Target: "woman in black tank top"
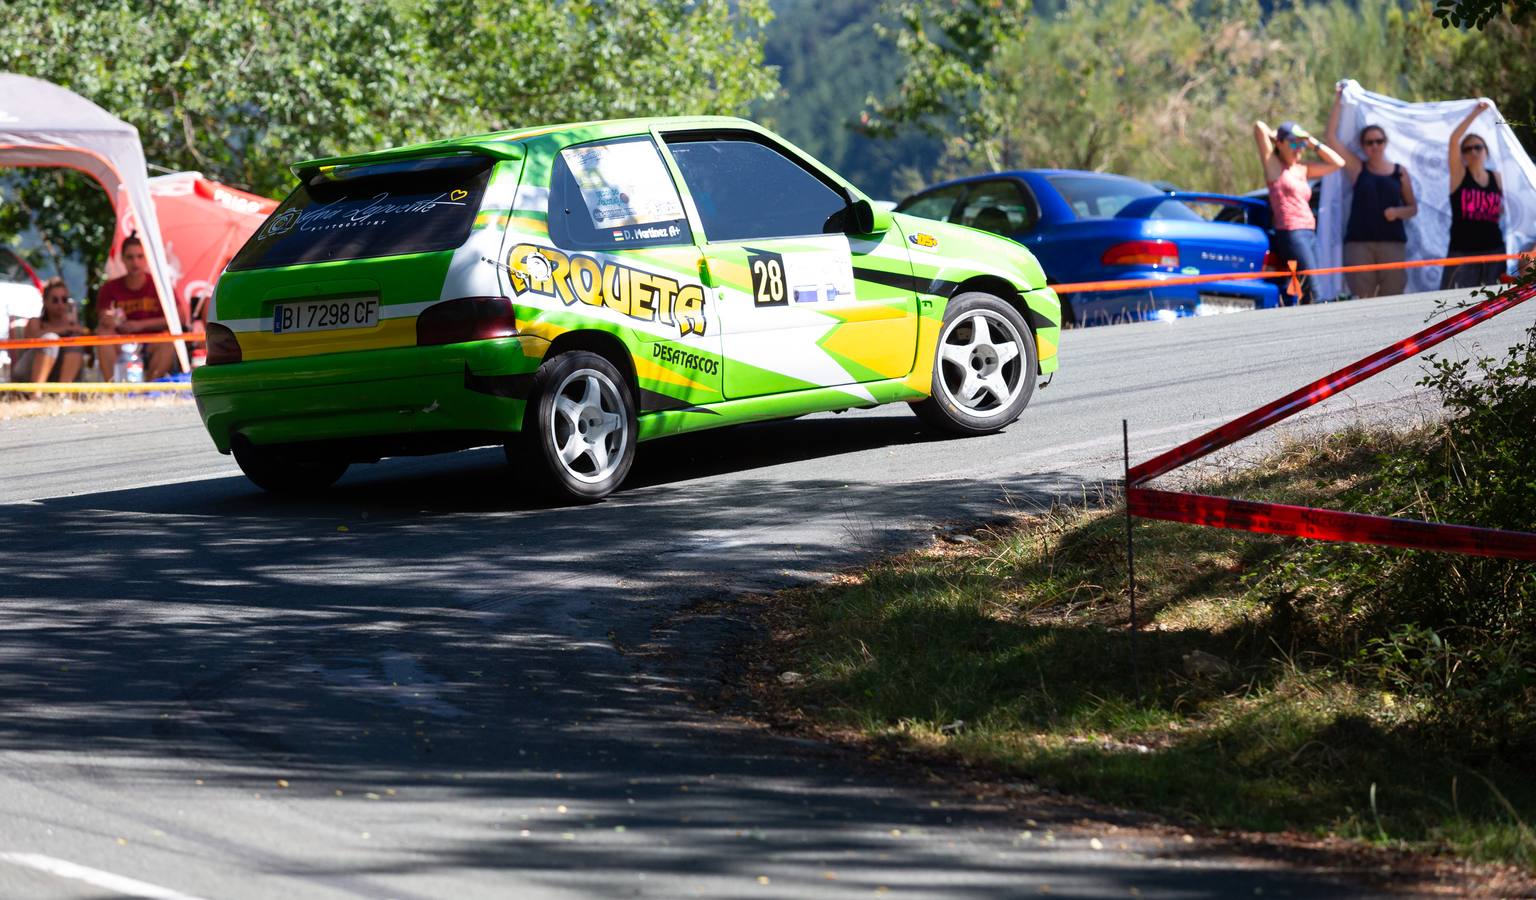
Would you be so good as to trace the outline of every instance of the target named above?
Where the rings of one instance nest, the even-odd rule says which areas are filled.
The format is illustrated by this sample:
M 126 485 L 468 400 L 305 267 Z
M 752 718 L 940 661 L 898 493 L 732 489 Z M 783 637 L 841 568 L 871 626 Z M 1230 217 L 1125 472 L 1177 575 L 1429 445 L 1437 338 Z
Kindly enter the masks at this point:
M 1452 219 L 1447 257 L 1501 254 L 1506 252 L 1504 237 L 1500 223 L 1503 207 L 1503 191 L 1498 172 L 1487 169 L 1488 145 L 1480 135 L 1467 133 L 1471 124 L 1491 104 L 1480 100 L 1476 107 L 1460 124 L 1451 136 L 1448 149 L 1451 190 L 1450 198 Z M 1440 287 L 1444 289 L 1476 287 L 1495 283 L 1508 269 L 1504 261 L 1447 265 L 1443 270 Z
M 1343 264 L 1349 266 L 1401 263 L 1406 259 L 1407 236 L 1403 222 L 1417 214 L 1417 205 L 1411 178 L 1406 168 L 1386 159 L 1387 133 L 1378 125 L 1366 125 L 1358 134 L 1363 157 L 1343 142 L 1338 134 L 1343 88 L 1340 84 L 1325 137 L 1328 143 L 1344 160 L 1346 173 L 1353 186 L 1349 218 L 1343 241 Z M 1406 286 L 1406 270 L 1399 268 L 1344 273 L 1350 294 L 1358 298 L 1401 294 Z

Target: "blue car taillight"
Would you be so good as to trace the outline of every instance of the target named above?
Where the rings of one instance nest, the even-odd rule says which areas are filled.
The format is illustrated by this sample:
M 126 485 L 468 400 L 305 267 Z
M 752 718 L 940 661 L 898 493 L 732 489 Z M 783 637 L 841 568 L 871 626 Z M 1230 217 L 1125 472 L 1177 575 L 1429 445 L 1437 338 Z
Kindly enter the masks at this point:
M 1168 240 L 1136 240 L 1116 244 L 1105 250 L 1101 258 L 1101 263 L 1105 265 L 1138 265 L 1177 269 L 1180 264 L 1178 245 Z

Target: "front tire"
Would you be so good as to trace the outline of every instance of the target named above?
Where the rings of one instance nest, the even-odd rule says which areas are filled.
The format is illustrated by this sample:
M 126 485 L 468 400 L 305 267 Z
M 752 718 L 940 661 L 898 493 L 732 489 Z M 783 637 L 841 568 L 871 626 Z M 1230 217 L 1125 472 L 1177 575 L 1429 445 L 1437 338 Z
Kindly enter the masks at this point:
M 548 493 L 559 501 L 588 503 L 604 499 L 622 484 L 634 461 L 637 431 L 635 402 L 622 374 L 608 359 L 589 351 L 572 351 L 545 360 L 536 373 L 526 409 L 520 446 L 507 446 L 508 460 L 531 466 Z
M 930 427 L 953 434 L 976 435 L 998 431 L 1015 421 L 1031 399 L 1038 370 L 1038 355 L 1034 338 L 1019 310 L 995 295 L 979 292 L 967 292 L 949 300 L 934 356 L 930 398 L 913 404 L 913 411 Z
M 346 460 L 324 457 L 313 457 L 279 449 L 259 446 L 239 436 L 233 443 L 232 454 L 240 469 L 252 483 L 271 493 L 285 495 L 305 495 L 325 490 L 338 481 L 350 466 Z

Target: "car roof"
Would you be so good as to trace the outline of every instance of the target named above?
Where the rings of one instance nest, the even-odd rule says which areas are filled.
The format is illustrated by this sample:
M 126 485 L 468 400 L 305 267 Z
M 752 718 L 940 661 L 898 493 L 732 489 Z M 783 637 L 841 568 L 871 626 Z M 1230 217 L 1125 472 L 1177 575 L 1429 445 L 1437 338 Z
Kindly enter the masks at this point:
M 1143 184 L 1149 184 L 1141 179 L 1115 173 L 1057 168 L 1038 168 L 1034 169 L 1020 169 L 1000 171 L 952 179 L 925 187 L 912 193 L 909 197 L 948 187 L 1003 178 L 1042 178 L 1059 175 L 1090 176 L 1134 181 Z
M 679 116 L 675 117 L 643 117 L 554 124 L 491 132 L 368 152 L 312 159 L 297 163 L 289 168 L 299 178 L 326 167 L 401 160 L 455 153 L 473 153 L 501 159 L 520 159 L 525 153 L 524 142 L 534 138 L 567 134 L 583 140 L 594 140 L 640 133 L 654 128 L 679 130 L 709 128 L 726 128 L 769 134 L 762 127 L 746 119 L 724 116 Z

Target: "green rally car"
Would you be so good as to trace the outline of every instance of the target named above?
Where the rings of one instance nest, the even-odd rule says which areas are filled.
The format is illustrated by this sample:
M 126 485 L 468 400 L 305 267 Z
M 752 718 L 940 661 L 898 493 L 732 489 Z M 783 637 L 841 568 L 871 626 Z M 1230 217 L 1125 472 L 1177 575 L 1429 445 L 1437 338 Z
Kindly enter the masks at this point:
M 1061 307 L 1035 259 L 1017 243 L 969 228 L 884 212 L 840 177 L 774 134 L 741 118 L 699 117 L 619 120 L 503 132 L 297 164 L 298 186 L 237 254 L 218 283 L 207 329 L 208 363 L 192 377 L 199 412 L 215 443 L 259 486 L 279 493 L 317 490 L 334 483 L 352 462 L 501 444 L 527 484 L 569 500 L 598 500 L 622 484 L 641 440 L 732 424 L 903 401 L 931 426 L 961 434 L 990 433 L 1014 421 L 1029 401 L 1038 376 L 1055 371 Z

